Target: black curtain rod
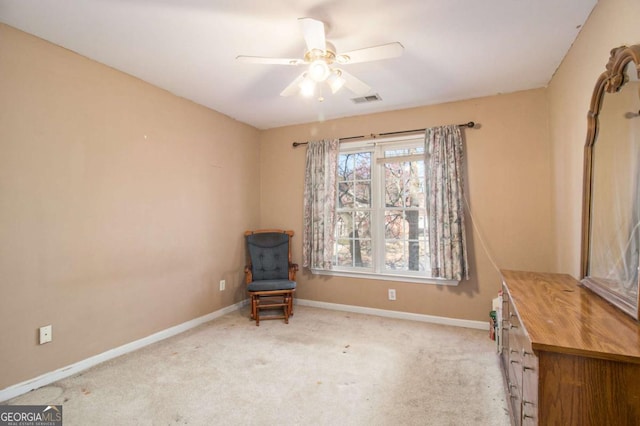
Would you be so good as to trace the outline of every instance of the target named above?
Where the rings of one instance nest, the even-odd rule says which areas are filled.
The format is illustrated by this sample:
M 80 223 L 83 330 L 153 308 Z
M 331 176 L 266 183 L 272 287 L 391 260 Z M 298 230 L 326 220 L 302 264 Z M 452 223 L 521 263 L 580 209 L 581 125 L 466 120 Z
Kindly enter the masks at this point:
M 350 140 L 357 139 L 370 138 L 374 139 L 378 137 L 384 136 L 399 135 L 409 133 L 422 132 L 427 130 L 427 128 L 420 129 L 408 130 L 375 134 L 356 136 L 341 138 L 339 140 L 340 142 Z M 474 128 L 477 124 L 471 120 L 470 122 L 462 124 L 458 124 L 459 127 Z M 293 142 L 293 146 L 294 148 L 299 146 L 308 144 L 308 142 Z

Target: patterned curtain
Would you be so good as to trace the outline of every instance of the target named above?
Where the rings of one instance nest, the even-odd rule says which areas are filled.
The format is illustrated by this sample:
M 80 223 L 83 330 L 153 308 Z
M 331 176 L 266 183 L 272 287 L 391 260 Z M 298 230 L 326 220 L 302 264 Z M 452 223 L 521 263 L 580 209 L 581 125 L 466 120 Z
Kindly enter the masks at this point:
M 463 187 L 463 140 L 460 128 L 456 125 L 428 128 L 425 137 L 425 145 L 427 172 L 427 198 L 428 232 L 432 276 L 452 280 L 469 279 L 465 231 Z
M 339 139 L 332 140 L 314 141 L 309 143 L 307 148 L 304 199 L 303 261 L 303 266 L 314 269 L 331 269 L 335 237 L 334 235 L 335 217 L 337 168 L 339 149 Z

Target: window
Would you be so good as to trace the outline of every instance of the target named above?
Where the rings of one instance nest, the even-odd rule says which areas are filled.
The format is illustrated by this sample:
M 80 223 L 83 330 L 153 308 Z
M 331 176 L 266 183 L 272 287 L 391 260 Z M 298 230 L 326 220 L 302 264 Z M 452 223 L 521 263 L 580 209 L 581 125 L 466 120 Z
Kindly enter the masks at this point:
M 431 278 L 428 254 L 424 144 L 423 137 L 409 139 L 379 140 L 374 143 L 342 143 L 338 163 L 336 218 L 333 270 L 329 272 L 316 271 L 320 273 L 421 282 L 436 282 L 440 284 L 457 284 L 457 282 Z

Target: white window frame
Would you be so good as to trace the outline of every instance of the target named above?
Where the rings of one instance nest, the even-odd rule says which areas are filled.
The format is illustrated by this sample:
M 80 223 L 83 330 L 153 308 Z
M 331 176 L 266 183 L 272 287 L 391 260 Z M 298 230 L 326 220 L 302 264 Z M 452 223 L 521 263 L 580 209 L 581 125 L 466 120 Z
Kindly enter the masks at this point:
M 424 145 L 424 138 L 421 134 L 390 138 L 378 139 L 370 141 L 345 143 L 340 145 L 340 154 L 347 153 L 372 152 L 371 176 L 372 194 L 371 219 L 372 257 L 373 268 L 363 268 L 339 266 L 335 266 L 330 270 L 311 269 L 314 274 L 393 281 L 453 286 L 459 285 L 459 281 L 430 277 L 426 275 L 429 271 L 388 271 L 385 267 L 385 243 L 384 228 L 381 224 L 386 208 L 384 204 L 384 172 L 383 168 L 384 158 L 384 150 L 395 147 L 399 148 Z

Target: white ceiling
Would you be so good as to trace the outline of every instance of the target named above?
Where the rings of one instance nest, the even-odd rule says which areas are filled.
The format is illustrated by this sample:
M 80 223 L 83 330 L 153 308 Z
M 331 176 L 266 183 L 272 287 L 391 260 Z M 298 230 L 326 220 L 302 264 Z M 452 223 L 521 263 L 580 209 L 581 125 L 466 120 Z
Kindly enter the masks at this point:
M 0 0 L 0 21 L 59 45 L 261 129 L 505 93 L 546 86 L 598 0 L 204 0 Z M 356 105 L 349 99 L 356 96 L 344 89 L 335 95 L 325 94 L 325 102 L 299 97 L 282 98 L 278 94 L 303 70 L 291 66 L 244 64 L 234 60 L 237 55 L 284 57 L 302 57 L 305 46 L 298 23 L 298 17 L 310 17 L 324 21 L 327 26 L 327 38 L 341 52 L 398 41 L 406 47 L 402 57 L 374 62 L 348 65 L 345 69 L 371 86 L 373 93 L 379 93 L 383 101 Z

